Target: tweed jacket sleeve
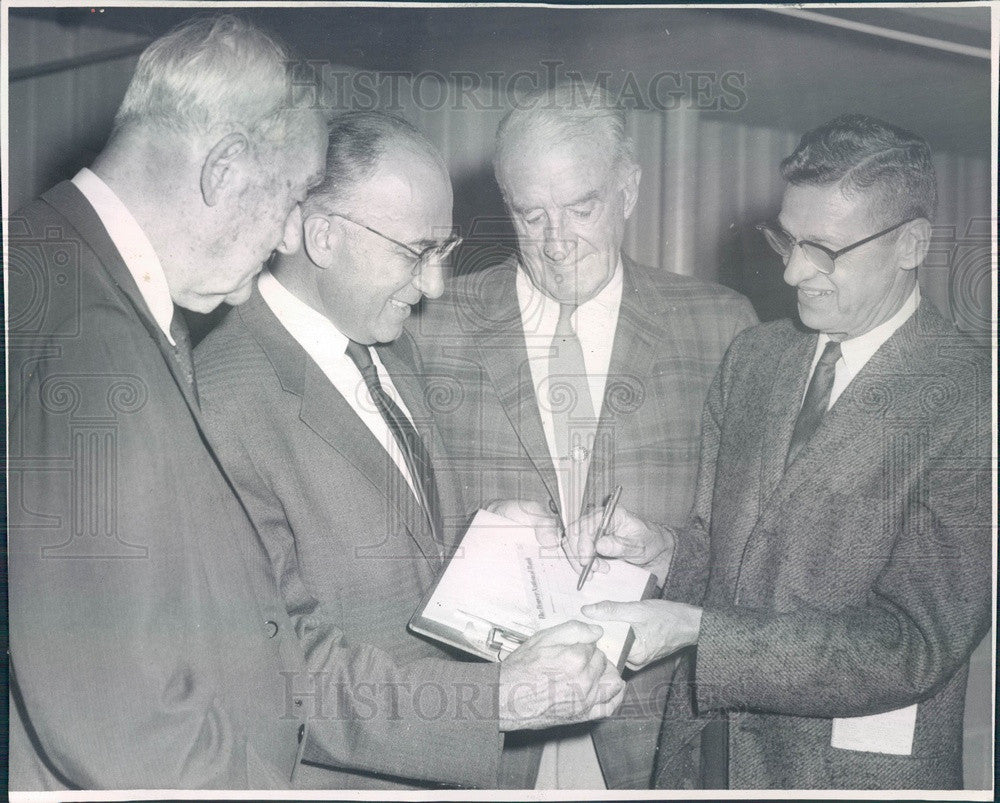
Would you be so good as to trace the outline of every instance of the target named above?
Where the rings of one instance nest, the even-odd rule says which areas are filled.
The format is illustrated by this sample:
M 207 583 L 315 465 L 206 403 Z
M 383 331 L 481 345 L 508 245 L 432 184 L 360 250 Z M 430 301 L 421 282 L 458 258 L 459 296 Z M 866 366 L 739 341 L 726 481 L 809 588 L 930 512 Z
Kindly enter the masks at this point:
M 711 528 L 711 576 L 698 647 L 696 669 L 702 707 L 745 708 L 813 717 L 859 716 L 907 706 L 936 694 L 964 664 L 989 627 L 990 541 L 988 499 L 990 415 L 988 367 L 974 349 L 932 310 L 913 317 L 868 364 L 829 413 L 807 449 L 772 489 L 765 484 L 748 493 L 765 470 L 769 430 L 755 421 L 789 415 L 774 404 L 780 397 L 787 407 L 800 397 L 802 384 L 779 391 L 783 363 L 757 359 L 758 353 L 790 353 L 784 340 L 778 349 L 756 330 L 737 340 L 716 383 L 706 409 L 706 441 L 701 492 L 717 477 L 711 519 L 699 519 Z M 700 526 L 693 552 L 704 557 Z M 759 405 L 771 405 L 763 417 Z

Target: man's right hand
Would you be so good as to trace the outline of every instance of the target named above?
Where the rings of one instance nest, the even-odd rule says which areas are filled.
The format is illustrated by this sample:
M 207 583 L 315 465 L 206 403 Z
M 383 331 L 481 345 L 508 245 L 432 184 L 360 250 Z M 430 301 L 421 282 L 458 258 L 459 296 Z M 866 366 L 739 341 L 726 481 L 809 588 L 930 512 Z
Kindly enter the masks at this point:
M 595 541 L 598 527 L 603 516 L 603 508 L 597 508 L 573 522 L 567 529 L 564 550 L 571 563 L 579 571 L 586 566 L 594 554 L 601 556 L 594 564 L 594 572 L 605 572 L 609 569 L 603 558 L 621 559 L 646 569 L 656 576 L 658 586 L 663 584 L 672 559 L 675 543 L 675 536 L 672 530 L 662 525 L 645 522 L 619 505 L 614 512 L 604 535 Z
M 595 643 L 604 632 L 599 626 L 571 621 L 540 631 L 527 640 L 500 664 L 500 731 L 538 729 L 604 718 L 611 715 L 622 702 L 626 685 Z

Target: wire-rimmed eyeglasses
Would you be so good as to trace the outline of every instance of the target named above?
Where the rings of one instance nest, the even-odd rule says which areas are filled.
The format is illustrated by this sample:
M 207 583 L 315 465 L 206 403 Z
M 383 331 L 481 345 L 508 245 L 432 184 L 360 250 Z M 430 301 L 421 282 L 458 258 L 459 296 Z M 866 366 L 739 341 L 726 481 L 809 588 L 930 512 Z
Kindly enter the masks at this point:
M 820 244 L 807 240 L 796 240 L 784 229 L 764 223 L 756 225 L 755 228 L 763 233 L 769 245 L 787 263 L 795 246 L 801 247 L 805 256 L 821 273 L 828 275 L 834 272 L 836 259 L 846 253 L 897 229 L 914 219 L 910 219 L 898 223 L 840 249 L 834 250 Z
M 331 215 L 345 220 L 376 235 L 402 249 L 413 256 L 415 260 L 412 270 L 413 275 L 418 274 L 423 265 L 429 262 L 443 263 L 463 241 L 462 237 L 453 235 L 442 241 L 434 243 L 419 251 L 414 248 L 346 215 L 338 213 L 331 213 Z

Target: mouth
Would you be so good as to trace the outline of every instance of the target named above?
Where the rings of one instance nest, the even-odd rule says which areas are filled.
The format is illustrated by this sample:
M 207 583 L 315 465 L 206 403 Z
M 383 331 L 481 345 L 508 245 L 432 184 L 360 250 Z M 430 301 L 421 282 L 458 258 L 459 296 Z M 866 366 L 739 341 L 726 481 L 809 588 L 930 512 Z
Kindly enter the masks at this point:
M 797 290 L 799 295 L 811 299 L 825 297 L 833 294 L 833 291 L 829 290 L 813 290 L 800 287 Z
M 412 304 L 391 298 L 389 300 L 390 307 L 402 313 L 409 314 L 411 309 Z

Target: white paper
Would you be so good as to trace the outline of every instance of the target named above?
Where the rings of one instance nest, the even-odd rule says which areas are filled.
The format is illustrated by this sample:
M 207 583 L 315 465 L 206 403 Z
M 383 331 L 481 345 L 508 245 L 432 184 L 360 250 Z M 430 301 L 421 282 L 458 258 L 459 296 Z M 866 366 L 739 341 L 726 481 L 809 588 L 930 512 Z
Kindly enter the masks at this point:
M 849 718 L 834 718 L 832 730 L 831 746 L 838 748 L 857 751 L 898 755 L 910 755 L 912 751 L 917 710 L 917 703 L 907 707 L 879 714 Z
M 538 544 L 533 528 L 485 511 L 479 511 L 462 540 L 461 547 L 450 562 L 424 612 L 423 616 L 463 631 L 473 642 L 484 643 L 492 624 L 500 625 L 512 632 L 526 636 L 572 619 L 587 620 L 580 610 L 581 605 L 602 600 L 637 601 L 650 578 L 647 571 L 623 562 L 614 562 L 608 574 L 591 573 L 583 589 L 577 592 L 578 575 L 559 548 L 545 549 Z M 629 633 L 628 623 L 599 622 L 605 633 L 597 644 L 613 662 L 618 660 Z

